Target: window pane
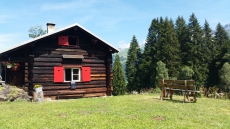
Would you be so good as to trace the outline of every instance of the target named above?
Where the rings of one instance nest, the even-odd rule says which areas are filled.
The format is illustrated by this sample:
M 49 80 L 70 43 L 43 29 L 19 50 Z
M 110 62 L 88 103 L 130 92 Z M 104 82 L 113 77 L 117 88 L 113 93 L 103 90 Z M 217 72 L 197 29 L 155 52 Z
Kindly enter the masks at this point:
M 65 81 L 71 81 L 71 69 L 65 69 Z
M 69 37 L 68 39 L 69 45 L 77 45 L 77 38 L 75 37 Z
M 79 69 L 73 69 L 73 74 L 79 74 Z
M 73 80 L 79 80 L 79 75 L 73 75 Z

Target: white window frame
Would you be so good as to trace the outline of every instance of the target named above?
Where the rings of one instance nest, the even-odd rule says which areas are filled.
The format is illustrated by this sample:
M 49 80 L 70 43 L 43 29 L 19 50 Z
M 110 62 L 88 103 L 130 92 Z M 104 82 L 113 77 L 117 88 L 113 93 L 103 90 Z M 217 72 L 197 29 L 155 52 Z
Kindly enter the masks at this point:
M 81 81 L 81 68 L 64 68 L 64 82 L 70 82 L 70 81 L 66 81 L 66 77 L 65 74 L 66 74 L 65 70 L 67 69 L 71 69 L 71 81 L 79 82 Z M 77 80 L 73 80 L 73 75 L 77 75 L 78 74 L 73 74 L 73 69 L 78 69 L 79 71 L 78 76 L 79 74 L 79 79 Z

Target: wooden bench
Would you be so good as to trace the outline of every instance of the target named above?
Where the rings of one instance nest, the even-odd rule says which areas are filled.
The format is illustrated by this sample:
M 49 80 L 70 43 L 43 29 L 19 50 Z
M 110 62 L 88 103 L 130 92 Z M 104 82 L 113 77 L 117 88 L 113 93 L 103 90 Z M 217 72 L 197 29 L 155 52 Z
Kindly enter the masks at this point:
M 197 95 L 197 93 L 201 92 L 196 90 L 195 81 L 193 80 L 169 80 L 159 79 L 158 82 L 159 86 L 161 87 L 162 91 L 161 90 L 160 100 L 163 100 L 163 97 L 168 97 L 168 93 L 170 96 L 170 100 L 172 100 L 173 93 L 176 91 L 182 92 L 184 95 L 184 102 L 190 101 L 189 100 L 189 96 L 192 96 L 193 98 L 193 100 L 191 101 L 195 102 L 197 101 L 196 97 Z
M 87 92 L 83 91 L 75 90 L 67 90 L 69 91 L 66 90 L 64 91 L 58 91 L 58 95 L 57 98 L 58 100 L 60 96 L 63 95 L 72 95 L 79 94 L 81 96 L 85 96 L 83 95 Z

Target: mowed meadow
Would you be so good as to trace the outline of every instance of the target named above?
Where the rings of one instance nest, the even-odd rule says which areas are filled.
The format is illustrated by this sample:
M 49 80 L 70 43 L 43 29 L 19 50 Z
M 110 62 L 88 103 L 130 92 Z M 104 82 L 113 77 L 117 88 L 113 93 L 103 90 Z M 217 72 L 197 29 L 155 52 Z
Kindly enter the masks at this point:
M 193 128 L 195 129 L 200 128 L 205 129 L 216 128 L 220 129 L 226 128 L 226 129 L 230 128 L 230 101 L 228 100 L 213 99 L 207 98 L 198 98 L 197 103 L 183 103 L 183 96 L 173 96 L 173 100 L 166 99 L 162 101 L 159 100 L 159 94 L 139 94 L 135 95 L 130 95 L 94 98 L 88 98 L 64 100 L 47 101 L 38 103 L 27 102 L 23 101 L 9 102 L 1 102 L 0 105 L 1 109 L 0 118 L 0 129 L 16 129 L 20 128 L 27 129 L 48 129 L 87 128 L 106 129 L 110 128 L 123 129 L 146 129 L 161 128 L 165 129 L 180 128 Z

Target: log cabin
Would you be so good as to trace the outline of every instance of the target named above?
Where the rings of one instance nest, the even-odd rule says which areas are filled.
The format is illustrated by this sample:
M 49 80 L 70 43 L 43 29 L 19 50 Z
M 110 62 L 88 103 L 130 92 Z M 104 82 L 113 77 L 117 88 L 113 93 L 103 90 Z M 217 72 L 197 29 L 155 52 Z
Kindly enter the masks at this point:
M 43 93 L 45 97 L 49 97 L 56 100 L 59 94 L 72 97 L 79 97 L 110 96 L 112 93 L 112 54 L 118 52 L 118 50 L 102 39 L 78 24 L 74 24 L 55 31 L 55 24 L 51 23 L 47 23 L 47 34 L 22 43 L 22 44 L 0 53 L 0 61 L 20 64 L 17 68 L 8 68 L 1 62 L 1 76 L 6 83 L 27 89 L 28 93 L 31 94 L 33 90 L 34 85 L 42 85 L 43 89 Z M 75 87 L 70 88 L 71 85 L 75 85 Z

